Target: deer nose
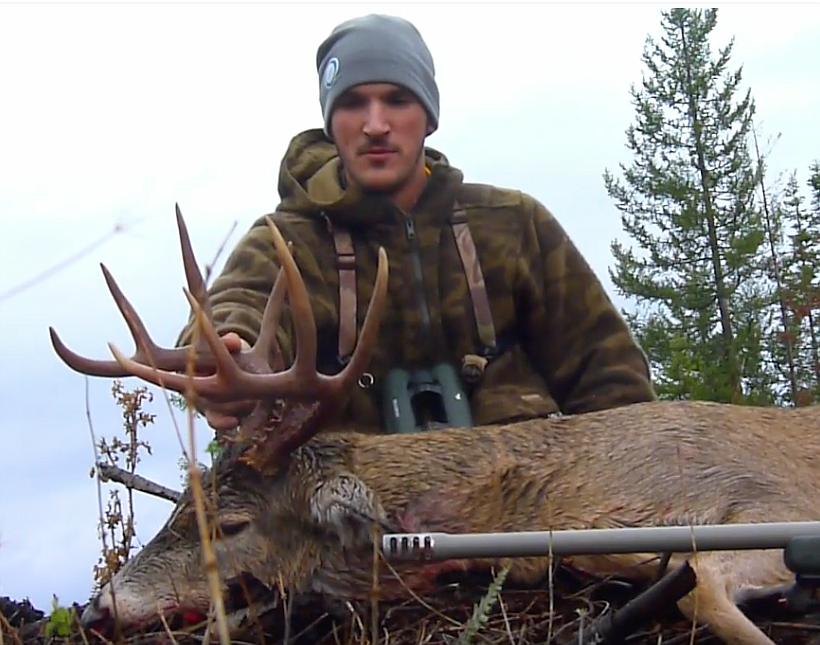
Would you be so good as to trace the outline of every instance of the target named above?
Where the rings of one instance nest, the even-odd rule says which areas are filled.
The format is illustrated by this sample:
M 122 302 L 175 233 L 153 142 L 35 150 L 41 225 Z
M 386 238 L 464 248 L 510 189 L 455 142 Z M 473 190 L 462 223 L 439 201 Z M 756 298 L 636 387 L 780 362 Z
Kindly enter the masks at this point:
M 83 628 L 92 628 L 102 632 L 109 621 L 110 613 L 108 608 L 101 605 L 100 598 L 98 594 L 85 608 L 80 618 L 80 622 Z

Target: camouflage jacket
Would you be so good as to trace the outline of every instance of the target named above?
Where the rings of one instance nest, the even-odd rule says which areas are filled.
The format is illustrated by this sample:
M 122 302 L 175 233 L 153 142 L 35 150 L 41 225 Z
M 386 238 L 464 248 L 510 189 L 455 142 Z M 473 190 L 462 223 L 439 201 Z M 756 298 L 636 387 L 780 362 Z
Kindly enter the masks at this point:
M 339 282 L 335 246 L 327 223 L 349 230 L 355 248 L 358 327 L 362 324 L 375 280 L 378 246 L 386 249 L 390 268 L 387 308 L 369 370 L 375 380 L 369 389 L 357 387 L 340 422 L 377 432 L 381 427 L 379 383 L 392 367 L 428 367 L 444 358 L 460 369 L 463 356 L 478 351 L 479 337 L 468 285 L 449 221 L 456 199 L 466 214 L 484 278 L 500 352 L 468 392 L 474 423 L 485 424 L 547 415 L 559 411 L 572 414 L 654 399 L 646 358 L 594 274 L 553 215 L 534 198 L 517 191 L 463 182 L 463 175 L 440 153 L 427 147 L 428 185 L 411 213 L 402 213 L 392 202 L 341 188 L 339 160 L 335 148 L 319 130 L 309 130 L 294 137 L 282 161 L 279 178 L 280 204 L 271 216 L 293 248 L 293 254 L 311 295 L 319 339 L 319 370 L 328 373 L 338 372 Z M 233 331 L 253 344 L 265 306 L 279 263 L 264 218 L 259 218 L 236 246 L 209 292 L 219 333 Z M 277 339 L 287 361 L 292 360 L 292 325 L 284 320 Z M 178 345 L 191 341 L 191 320 L 178 338 Z M 419 295 L 416 252 L 422 268 L 423 302 Z M 413 224 L 414 241 L 407 234 Z

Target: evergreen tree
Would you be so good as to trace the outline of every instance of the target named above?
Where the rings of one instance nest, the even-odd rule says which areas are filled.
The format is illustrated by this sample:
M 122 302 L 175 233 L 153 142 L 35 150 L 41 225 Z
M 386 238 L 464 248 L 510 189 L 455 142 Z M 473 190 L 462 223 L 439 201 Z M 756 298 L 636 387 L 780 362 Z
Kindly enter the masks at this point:
M 759 278 L 764 272 L 764 225 L 755 201 L 756 169 L 748 146 L 755 110 L 750 91 L 739 97 L 742 69 L 729 70 L 732 42 L 713 56 L 709 40 L 717 21 L 717 9 L 674 9 L 662 12 L 660 43 L 648 37 L 642 58 L 646 71 L 641 85 L 630 89 L 637 117 L 626 133 L 628 147 L 635 156 L 631 165 L 620 164 L 622 181 L 605 171 L 605 187 L 621 212 L 622 226 L 638 248 L 638 253 L 616 241 L 611 244 L 616 263 L 610 275 L 618 290 L 638 303 L 636 313 L 624 312 L 652 363 L 657 392 L 661 397 L 768 403 L 772 398 L 760 353 L 766 331 L 762 314 L 772 297 L 771 290 Z
M 765 369 L 761 363 L 761 370 L 771 378 L 769 385 L 778 403 L 794 401 L 800 390 L 795 346 L 790 327 L 792 320 L 788 282 L 788 244 L 787 240 L 788 212 L 783 206 L 781 197 L 774 190 L 771 195 L 766 182 L 767 170 L 758 142 L 757 132 L 753 129 L 752 133 L 757 162 L 757 171 L 767 252 L 765 264 L 767 276 L 770 281 L 773 297 L 767 320 L 762 327 L 769 329 L 768 339 L 761 342 L 761 352 L 766 358 Z M 765 385 L 761 383 L 757 386 L 761 388 Z
M 792 174 L 786 186 L 782 200 L 782 216 L 789 226 L 789 247 L 783 261 L 785 300 L 789 315 L 786 327 L 776 338 L 781 349 L 790 345 L 794 357 L 797 389 L 788 401 L 796 405 L 803 405 L 820 400 L 820 163 L 815 162 L 810 168 L 809 186 L 809 206 L 801 193 L 796 173 Z

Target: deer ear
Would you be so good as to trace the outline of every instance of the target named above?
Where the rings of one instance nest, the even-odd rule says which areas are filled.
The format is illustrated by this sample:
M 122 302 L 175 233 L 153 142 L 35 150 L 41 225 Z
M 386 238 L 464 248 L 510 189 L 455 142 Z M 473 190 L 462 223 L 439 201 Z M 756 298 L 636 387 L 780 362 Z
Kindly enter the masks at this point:
M 372 545 L 373 536 L 376 529 L 392 531 L 385 512 L 380 503 L 368 486 L 353 474 L 342 474 L 325 481 L 316 488 L 310 500 L 310 510 L 313 520 L 325 530 L 338 537 L 343 547 Z

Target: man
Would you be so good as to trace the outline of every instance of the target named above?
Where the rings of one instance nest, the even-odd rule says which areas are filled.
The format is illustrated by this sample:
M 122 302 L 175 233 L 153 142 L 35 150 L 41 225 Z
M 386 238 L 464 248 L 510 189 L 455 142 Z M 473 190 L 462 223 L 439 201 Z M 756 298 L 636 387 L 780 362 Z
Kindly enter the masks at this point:
M 416 27 L 401 18 L 371 15 L 342 22 L 317 49 L 317 68 L 324 127 L 295 135 L 280 165 L 279 184 L 281 202 L 272 217 L 289 242 L 312 298 L 319 333 L 319 371 L 337 373 L 353 349 L 374 282 L 379 245 L 388 252 L 390 270 L 387 309 L 368 373 L 352 396 L 341 421 L 355 421 L 357 428 L 378 432 L 414 431 L 436 426 L 486 424 L 557 413 L 578 413 L 654 399 L 646 358 L 584 259 L 551 213 L 531 196 L 512 190 L 467 183 L 441 152 L 425 147 L 425 139 L 439 127 L 439 96 L 431 54 Z M 230 351 L 254 342 L 279 263 L 263 218 L 258 219 L 237 246 L 210 290 L 214 319 Z M 206 418 L 216 430 L 234 427 L 249 410 L 247 405 L 204 404 Z M 277 339 L 287 361 L 293 360 L 292 326 L 284 324 Z M 190 321 L 177 342 L 190 342 L 192 330 Z M 360 306 L 352 314 L 351 290 Z M 345 291 L 346 280 L 357 286 Z

